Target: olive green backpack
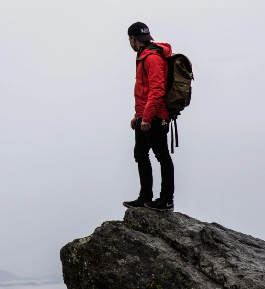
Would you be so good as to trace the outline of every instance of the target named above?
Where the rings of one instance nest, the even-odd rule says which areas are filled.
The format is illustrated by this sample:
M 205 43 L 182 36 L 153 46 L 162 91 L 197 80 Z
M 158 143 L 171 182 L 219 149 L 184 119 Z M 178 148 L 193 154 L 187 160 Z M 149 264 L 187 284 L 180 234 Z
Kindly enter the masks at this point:
M 178 147 L 178 138 L 177 125 L 176 120 L 181 111 L 187 106 L 189 106 L 191 99 L 192 88 L 191 87 L 191 82 L 194 78 L 192 70 L 192 65 L 189 59 L 185 55 L 181 54 L 173 54 L 168 58 L 167 57 L 168 69 L 167 84 L 166 93 L 164 97 L 164 100 L 172 121 L 171 124 L 171 153 L 174 153 L 174 148 L 173 127 L 172 122 L 174 123 L 175 129 L 175 146 Z M 143 68 L 146 75 L 147 73 L 143 62 Z
M 181 54 L 176 54 L 172 53 L 171 57 L 167 58 L 168 66 L 168 74 L 166 94 L 165 93 L 164 99 L 165 103 L 170 114 L 172 120 L 171 125 L 171 153 L 174 153 L 174 148 L 173 131 L 172 122 L 174 122 L 175 130 L 175 146 L 178 147 L 178 140 L 177 125 L 176 120 L 181 111 L 187 106 L 189 106 L 191 99 L 192 88 L 191 87 L 191 82 L 194 78 L 192 70 L 192 65 L 189 59 L 185 55 Z

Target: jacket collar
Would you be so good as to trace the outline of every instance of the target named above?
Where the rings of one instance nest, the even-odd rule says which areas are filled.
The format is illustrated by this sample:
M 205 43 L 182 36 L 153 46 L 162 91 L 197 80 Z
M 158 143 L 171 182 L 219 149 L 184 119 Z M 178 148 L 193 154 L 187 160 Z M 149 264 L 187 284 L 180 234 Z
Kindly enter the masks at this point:
M 154 43 L 150 43 L 149 45 L 145 46 L 141 46 L 137 54 L 137 56 L 136 60 L 142 60 L 146 57 L 151 54 L 161 54 L 163 53 L 163 49 L 164 48 L 160 47 Z

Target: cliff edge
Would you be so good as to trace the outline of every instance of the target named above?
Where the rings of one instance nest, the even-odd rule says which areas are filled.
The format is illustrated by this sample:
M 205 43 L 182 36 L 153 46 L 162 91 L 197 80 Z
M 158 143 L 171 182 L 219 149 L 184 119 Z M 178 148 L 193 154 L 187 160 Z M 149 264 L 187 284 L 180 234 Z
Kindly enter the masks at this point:
M 260 289 L 265 288 L 265 242 L 261 240 L 226 228 L 216 223 L 201 222 L 184 214 L 174 212 L 157 212 L 143 208 L 127 209 L 123 221 L 114 221 L 106 222 L 96 229 L 93 234 L 87 237 L 74 240 L 63 247 L 60 253 L 63 269 L 64 281 L 68 289 L 147 289 L 151 288 L 158 289 L 219 289 L 224 288 L 239 289 Z

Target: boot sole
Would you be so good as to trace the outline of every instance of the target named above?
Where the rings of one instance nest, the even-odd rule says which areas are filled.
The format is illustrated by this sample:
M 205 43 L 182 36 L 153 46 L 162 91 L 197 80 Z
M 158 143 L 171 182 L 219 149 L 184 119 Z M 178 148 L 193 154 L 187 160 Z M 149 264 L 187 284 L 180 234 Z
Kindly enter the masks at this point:
M 128 208 L 141 208 L 145 206 L 131 206 L 124 203 L 123 204 L 124 206 Z
M 145 204 L 144 205 L 144 206 L 150 209 L 160 211 L 173 211 L 174 210 L 174 206 L 173 208 L 165 209 L 154 208 L 150 207 Z

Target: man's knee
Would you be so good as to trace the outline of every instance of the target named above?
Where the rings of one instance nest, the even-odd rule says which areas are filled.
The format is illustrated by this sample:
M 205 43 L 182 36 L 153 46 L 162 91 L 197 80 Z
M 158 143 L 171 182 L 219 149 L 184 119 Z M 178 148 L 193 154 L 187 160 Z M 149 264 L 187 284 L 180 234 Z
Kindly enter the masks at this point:
M 172 163 L 172 160 L 170 155 L 169 152 L 165 152 L 163 153 L 159 153 L 155 154 L 155 156 L 157 159 L 159 163 Z
M 149 154 L 147 153 L 141 153 L 135 150 L 134 149 L 134 154 L 135 162 L 140 163 L 150 163 Z

